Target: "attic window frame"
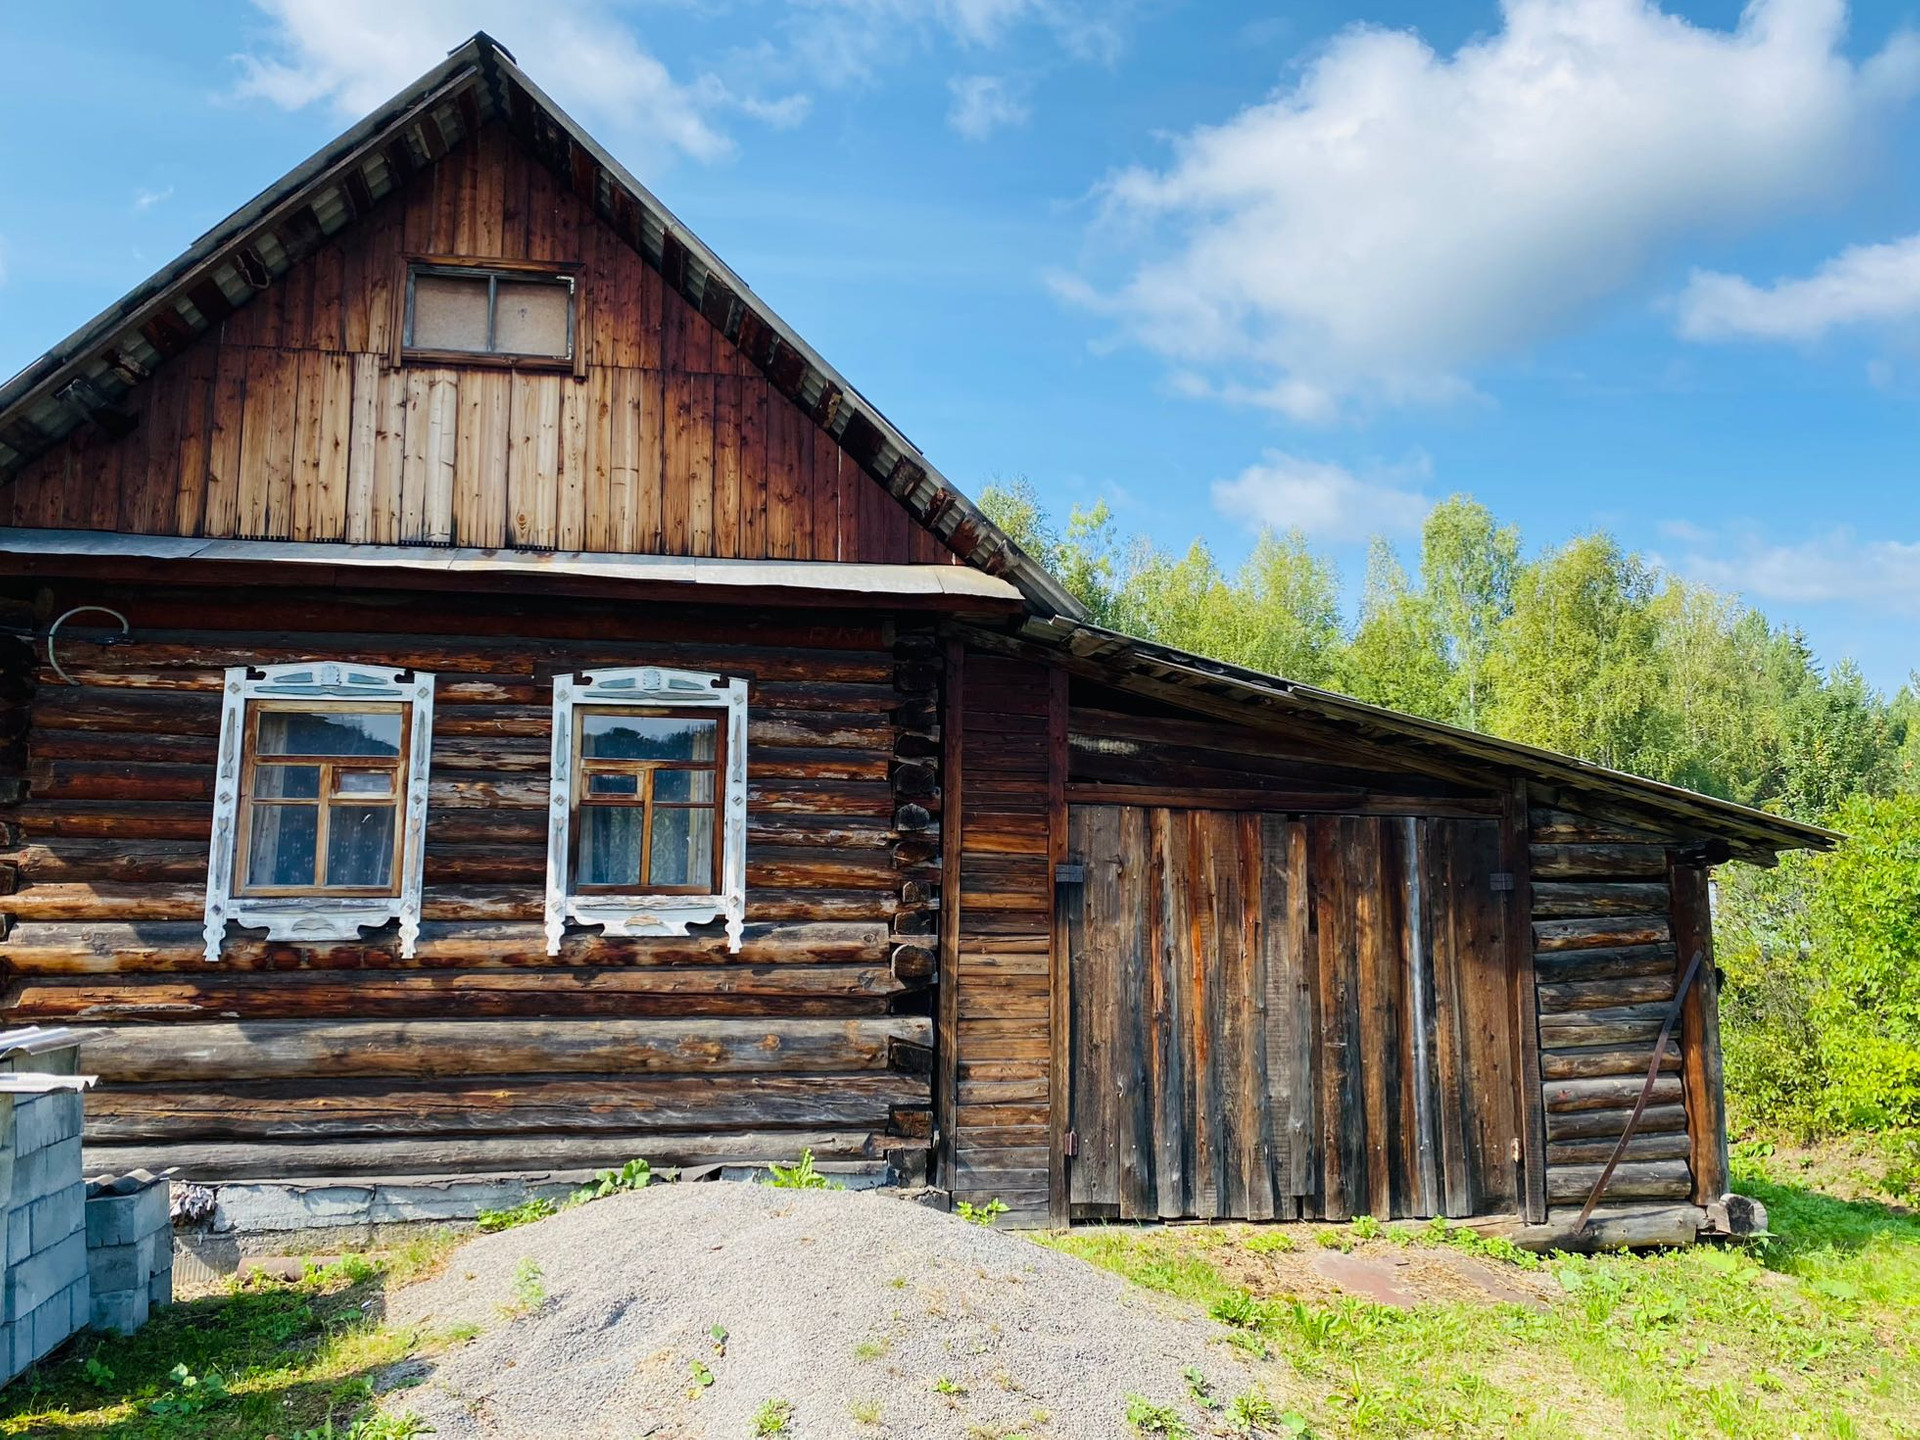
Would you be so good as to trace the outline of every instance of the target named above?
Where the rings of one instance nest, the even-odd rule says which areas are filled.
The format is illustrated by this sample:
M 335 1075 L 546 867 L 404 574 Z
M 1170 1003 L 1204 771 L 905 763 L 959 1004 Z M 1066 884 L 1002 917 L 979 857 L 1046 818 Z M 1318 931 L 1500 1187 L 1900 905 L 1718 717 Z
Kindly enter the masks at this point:
M 585 288 L 581 282 L 582 265 L 576 261 L 541 261 L 410 253 L 401 257 L 393 317 L 391 365 L 397 370 L 410 363 L 464 367 L 480 366 L 521 370 L 572 373 L 576 379 L 585 379 Z M 568 354 L 558 355 L 421 347 L 412 344 L 415 279 L 422 273 L 469 279 L 486 278 L 489 283 L 489 330 L 494 324 L 497 285 L 500 280 L 536 280 L 565 285 L 568 293 Z

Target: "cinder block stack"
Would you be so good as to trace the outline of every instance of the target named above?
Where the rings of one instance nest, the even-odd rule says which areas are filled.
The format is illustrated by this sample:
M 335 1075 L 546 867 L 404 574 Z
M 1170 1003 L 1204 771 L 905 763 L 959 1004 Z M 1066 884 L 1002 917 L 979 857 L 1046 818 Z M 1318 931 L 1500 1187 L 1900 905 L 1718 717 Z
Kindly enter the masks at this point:
M 44 1356 L 90 1319 L 85 1187 L 81 1176 L 82 1080 L 74 1075 L 76 1050 L 71 1036 L 40 1032 L 24 1043 L 15 1032 L 0 1038 L 0 1104 L 7 1109 L 0 1170 L 6 1170 L 6 1273 L 0 1305 L 0 1360 L 9 1378 Z
M 90 1324 L 95 1329 L 129 1335 L 145 1324 L 152 1310 L 171 1304 L 173 1254 L 168 1182 L 142 1169 L 119 1177 L 104 1176 L 88 1181 L 85 1188 L 85 1242 L 91 1294 Z

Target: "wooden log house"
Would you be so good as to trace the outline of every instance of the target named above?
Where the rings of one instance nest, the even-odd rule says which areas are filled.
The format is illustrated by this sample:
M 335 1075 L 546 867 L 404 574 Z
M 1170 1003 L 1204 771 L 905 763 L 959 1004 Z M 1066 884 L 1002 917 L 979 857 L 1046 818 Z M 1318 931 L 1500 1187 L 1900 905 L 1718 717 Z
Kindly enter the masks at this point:
M 260 196 L 0 390 L 0 896 L 3 1023 L 85 1026 L 89 1165 L 171 1165 L 193 1180 L 514 1172 L 618 1163 L 884 1158 L 964 1201 L 1001 1200 L 1023 1218 L 1500 1216 L 1530 1235 L 1562 1234 L 1624 1129 L 1689 959 L 1707 959 L 1601 1213 L 1617 1238 L 1690 1238 L 1727 1182 L 1707 879 L 1712 864 L 1834 842 L 1816 828 L 1106 632 L 484 34 Z

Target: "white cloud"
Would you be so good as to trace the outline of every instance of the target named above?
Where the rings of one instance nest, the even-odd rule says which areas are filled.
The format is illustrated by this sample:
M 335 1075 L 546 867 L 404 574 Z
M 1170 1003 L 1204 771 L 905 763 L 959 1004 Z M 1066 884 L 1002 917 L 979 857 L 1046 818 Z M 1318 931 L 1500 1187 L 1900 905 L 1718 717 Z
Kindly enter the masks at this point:
M 1474 366 L 1562 330 L 1590 306 L 1639 279 L 1651 258 L 1690 233 L 1742 226 L 1840 184 L 1876 122 L 1920 81 L 1920 44 L 1903 35 L 1860 65 L 1840 53 L 1846 18 L 1843 0 L 1752 0 L 1734 31 L 1699 27 L 1644 0 L 1505 0 L 1501 29 L 1441 56 L 1411 33 L 1359 26 L 1338 34 L 1297 79 L 1224 122 L 1177 137 L 1169 166 L 1123 170 L 1105 184 L 1105 235 L 1131 257 L 1124 279 L 1094 290 L 1095 303 L 1132 337 L 1182 364 L 1218 371 L 1218 389 L 1309 419 L 1358 397 L 1397 402 L 1458 396 Z
M 1124 47 L 1129 18 L 1139 0 L 793 0 L 793 15 L 782 31 L 782 45 L 763 44 L 751 53 L 752 62 L 773 75 L 803 75 L 814 84 L 830 88 L 868 80 L 879 70 L 912 57 L 942 41 L 976 52 L 1003 47 L 1017 34 L 1051 42 L 1074 60 L 1110 63 Z
M 1752 340 L 1809 341 L 1819 339 L 1831 329 L 1848 325 L 1892 322 L 1920 316 L 1920 238 L 1920 233 L 1891 243 L 1851 246 L 1803 278 L 1778 280 L 1762 287 L 1736 275 L 1696 270 L 1680 300 L 1680 334 L 1695 341 Z
M 953 77 L 949 82 L 951 97 L 948 119 L 949 126 L 966 139 L 983 140 L 999 129 L 1024 124 L 1032 113 L 1028 102 L 1003 79 L 987 75 Z
M 544 0 L 536 6 L 521 0 L 253 0 L 274 24 L 265 47 L 236 57 L 242 71 L 238 92 L 294 109 L 326 100 L 345 116 L 357 117 L 377 107 L 445 57 L 447 52 L 480 28 L 495 36 L 563 104 L 595 120 L 641 129 L 661 144 L 700 160 L 716 159 L 730 151 L 730 141 L 713 123 L 712 114 L 732 101 L 724 86 L 708 78 L 690 85 L 676 80 L 613 12 L 595 0 Z
M 169 186 L 162 190 L 155 190 L 143 187 L 136 190 L 131 204 L 136 212 L 143 212 L 170 199 L 174 192 L 174 187 Z
M 1752 529 L 1737 530 L 1720 542 L 1701 546 L 1684 555 L 1675 568 L 1702 582 L 1756 598 L 1795 603 L 1844 602 L 1873 613 L 1900 616 L 1920 616 L 1920 541 L 1864 539 L 1848 527 L 1838 527 L 1824 534 L 1788 544 L 1768 542 Z
M 1434 501 L 1406 484 L 1406 477 L 1391 474 L 1366 480 L 1341 466 L 1269 449 L 1260 463 L 1247 467 L 1235 479 L 1215 482 L 1211 493 L 1216 510 L 1253 528 L 1268 527 L 1281 531 L 1296 527 L 1315 537 L 1332 541 L 1352 541 L 1383 533 L 1409 533 L 1417 531 Z M 1413 469 L 1424 475 L 1424 465 Z

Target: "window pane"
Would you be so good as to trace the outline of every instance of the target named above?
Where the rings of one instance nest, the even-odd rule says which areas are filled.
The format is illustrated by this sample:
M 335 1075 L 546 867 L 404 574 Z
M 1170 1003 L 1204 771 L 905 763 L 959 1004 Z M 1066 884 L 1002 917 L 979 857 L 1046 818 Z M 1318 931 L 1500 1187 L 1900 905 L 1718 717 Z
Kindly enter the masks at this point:
M 336 772 L 337 793 L 344 795 L 391 797 L 394 773 L 386 770 L 343 770 Z
M 644 808 L 636 806 L 587 806 L 580 811 L 580 852 L 576 884 L 637 887 L 639 882 L 639 854 L 643 832 Z
M 658 808 L 654 810 L 649 876 L 650 885 L 664 887 L 707 886 L 711 885 L 713 810 Z
M 633 773 L 590 773 L 588 777 L 588 794 L 598 796 L 617 796 L 632 797 L 638 794 L 638 775 Z
M 315 860 L 319 809 L 314 805 L 254 805 L 251 815 L 251 838 L 247 872 L 247 885 L 255 887 L 311 886 L 315 881 Z
M 501 278 L 497 284 L 494 349 L 497 353 L 565 357 L 568 353 L 568 316 L 572 298 L 569 287 L 559 283 L 516 281 Z
M 382 888 L 390 885 L 396 811 L 393 806 L 339 805 L 332 807 L 329 818 L 329 841 L 326 883 L 334 888 L 344 886 Z
M 253 794 L 258 798 L 318 798 L 321 767 L 295 765 L 255 764 Z
M 403 716 L 397 711 L 371 712 L 307 712 L 272 710 L 259 714 L 257 750 L 260 755 L 399 756 Z
M 714 772 L 710 770 L 662 770 L 654 772 L 653 796 L 657 801 L 711 803 L 714 797 Z
M 712 761 L 715 757 L 716 719 L 663 716 L 638 716 L 589 711 L 582 713 L 582 754 L 592 758 L 660 760 L 665 761 Z
M 485 352 L 487 348 L 488 278 L 418 273 L 414 278 L 412 346 L 417 348 Z

